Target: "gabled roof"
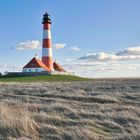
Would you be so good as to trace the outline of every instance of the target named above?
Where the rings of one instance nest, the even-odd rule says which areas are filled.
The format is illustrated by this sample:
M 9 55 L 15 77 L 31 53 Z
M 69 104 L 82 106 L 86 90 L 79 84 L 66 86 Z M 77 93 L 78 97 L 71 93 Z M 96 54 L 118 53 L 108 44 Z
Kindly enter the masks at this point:
M 66 70 L 64 70 L 62 66 L 56 62 L 53 63 L 54 70 L 62 72 L 66 72 Z
M 32 60 L 23 67 L 24 68 L 42 68 L 47 71 L 50 71 L 50 69 L 40 60 L 34 57 L 35 58 L 31 59 Z

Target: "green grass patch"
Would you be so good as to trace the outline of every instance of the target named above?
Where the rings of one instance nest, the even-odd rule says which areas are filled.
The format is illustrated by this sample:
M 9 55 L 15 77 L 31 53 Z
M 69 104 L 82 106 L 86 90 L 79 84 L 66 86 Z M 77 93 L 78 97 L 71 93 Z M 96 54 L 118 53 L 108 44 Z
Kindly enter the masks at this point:
M 39 76 L 0 76 L 0 82 L 50 82 L 48 81 L 53 82 L 60 82 L 58 81 L 62 82 L 77 81 L 87 81 L 91 79 L 89 79 L 76 76 L 66 75 L 41 75 Z

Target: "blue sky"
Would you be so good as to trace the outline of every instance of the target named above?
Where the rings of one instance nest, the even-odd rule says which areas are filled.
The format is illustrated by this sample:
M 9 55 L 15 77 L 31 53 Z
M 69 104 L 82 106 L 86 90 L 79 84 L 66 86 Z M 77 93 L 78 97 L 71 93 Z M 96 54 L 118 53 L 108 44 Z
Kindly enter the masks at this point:
M 0 64 L 0 71 L 2 72 L 6 70 L 10 71 L 14 70 L 18 70 L 28 62 L 37 52 L 41 58 L 41 51 L 38 47 L 39 42 L 41 46 L 42 36 L 42 15 L 47 11 L 51 15 L 52 23 L 52 32 L 53 54 L 54 58 L 64 66 L 69 71 L 75 71 L 77 75 L 88 77 L 102 77 L 139 76 L 140 60 L 140 18 L 139 16 L 140 10 L 139 6 L 140 2 L 139 0 L 91 0 L 72 0 L 68 1 L 64 0 L 20 0 L 1 0 L 0 3 Z M 21 47 L 21 43 L 26 46 L 22 51 L 17 48 Z M 34 45 L 35 48 L 26 48 L 27 45 L 30 46 Z

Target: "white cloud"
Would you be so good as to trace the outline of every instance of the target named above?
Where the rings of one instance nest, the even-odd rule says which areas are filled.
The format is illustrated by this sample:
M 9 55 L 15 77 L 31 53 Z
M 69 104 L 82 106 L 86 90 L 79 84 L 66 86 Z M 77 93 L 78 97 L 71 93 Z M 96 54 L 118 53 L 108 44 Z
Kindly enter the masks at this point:
M 75 51 L 80 51 L 80 48 L 76 46 L 72 46 L 74 47 L 70 47 L 70 50 Z
M 67 46 L 66 45 L 65 43 L 55 43 L 57 44 L 53 44 L 53 48 L 57 50 L 60 49 L 62 49 Z M 80 51 L 80 48 L 76 46 L 73 46 L 69 48 L 65 48 L 68 50 L 75 51 Z
M 85 60 L 98 61 L 105 61 L 114 60 L 118 60 L 119 59 L 118 56 L 114 55 L 115 54 L 110 54 L 102 52 L 98 53 L 95 53 L 87 54 L 84 56 L 77 59 L 80 60 Z
M 67 45 L 64 43 L 56 43 L 58 44 L 54 44 L 53 47 L 58 50 L 59 49 L 61 49 L 65 47 Z
M 86 54 L 86 55 L 79 58 L 77 59 L 80 60 L 95 61 L 125 61 L 129 60 L 140 59 L 140 47 L 131 47 L 133 48 L 128 48 L 118 52 L 114 54 L 115 53 L 108 53 L 102 52 L 96 53 Z
M 28 41 L 19 43 L 15 48 L 15 49 L 20 51 L 27 50 L 32 50 L 41 49 L 41 45 L 39 41 L 37 40 L 31 40 L 33 41 Z
M 116 55 L 120 56 L 124 56 L 128 55 L 126 56 L 131 55 L 140 55 L 140 46 L 136 47 L 133 47 L 127 48 L 116 53 Z

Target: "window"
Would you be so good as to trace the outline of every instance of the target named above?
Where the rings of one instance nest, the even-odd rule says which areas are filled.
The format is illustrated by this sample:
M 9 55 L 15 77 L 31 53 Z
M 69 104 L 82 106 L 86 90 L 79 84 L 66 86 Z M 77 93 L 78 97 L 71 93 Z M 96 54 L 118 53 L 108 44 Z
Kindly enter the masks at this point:
M 38 69 L 35 69 L 35 72 L 38 72 Z
M 29 72 L 31 72 L 31 69 L 29 69 Z

